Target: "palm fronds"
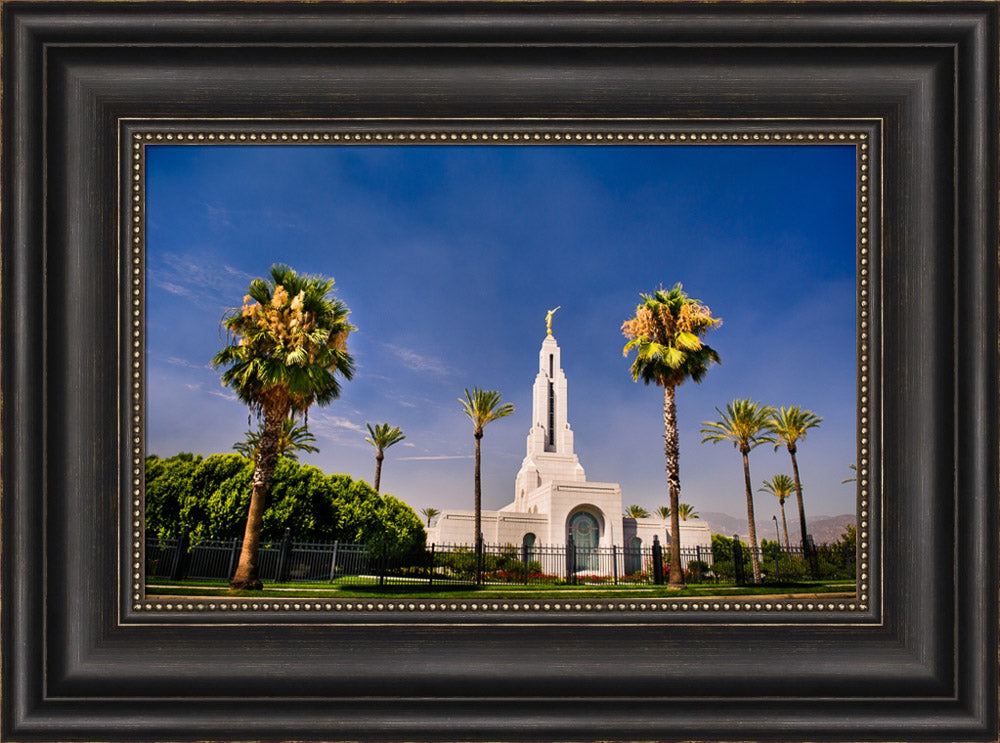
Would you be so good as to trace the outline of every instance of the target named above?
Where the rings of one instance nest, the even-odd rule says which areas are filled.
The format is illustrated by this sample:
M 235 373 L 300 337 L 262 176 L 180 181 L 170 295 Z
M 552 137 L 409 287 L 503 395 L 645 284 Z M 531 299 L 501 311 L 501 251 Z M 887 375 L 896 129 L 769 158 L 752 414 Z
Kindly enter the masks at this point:
M 720 418 L 715 421 L 704 421 L 701 430 L 703 436 L 702 443 L 710 442 L 715 443 L 726 441 L 733 443 L 734 447 L 745 453 L 764 443 L 773 443 L 771 420 L 775 409 L 747 399 L 734 399 L 727 405 L 725 411 L 715 408 Z

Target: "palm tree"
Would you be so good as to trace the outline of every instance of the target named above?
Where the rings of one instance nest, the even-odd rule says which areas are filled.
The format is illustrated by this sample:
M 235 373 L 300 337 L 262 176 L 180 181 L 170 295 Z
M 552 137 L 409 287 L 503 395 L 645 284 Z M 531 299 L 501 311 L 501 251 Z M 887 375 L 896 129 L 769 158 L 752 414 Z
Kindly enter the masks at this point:
M 282 422 L 277 447 L 277 456 L 297 460 L 299 451 L 315 453 L 320 450 L 313 445 L 316 440 L 314 435 L 304 426 L 296 424 L 293 418 L 288 418 Z M 257 431 L 247 431 L 243 441 L 234 443 L 232 449 L 250 460 L 255 460 L 258 452 L 263 431 L 263 426 L 259 426 Z
M 680 519 L 685 521 L 690 518 L 698 518 L 698 514 L 690 504 L 682 503 L 678 507 L 678 514 Z
M 628 507 L 625 516 L 633 518 L 649 518 L 649 512 L 643 507 L 634 503 Z
M 431 524 L 431 520 L 441 512 L 437 509 L 432 507 L 426 507 L 421 510 L 421 512 L 425 517 L 427 521 L 427 527 L 429 528 Z
M 847 466 L 855 473 L 853 476 L 846 478 L 841 481 L 841 484 L 845 484 L 851 482 L 857 482 L 857 469 L 856 464 L 853 463 Z
M 654 511 L 661 519 L 666 520 L 670 519 L 671 510 L 669 506 L 660 506 Z
M 376 448 L 376 466 L 374 482 L 374 488 L 376 492 L 380 492 L 380 477 L 382 464 L 384 457 L 384 450 L 406 438 L 398 426 L 390 428 L 389 423 L 378 424 L 373 428 L 370 423 L 365 423 L 370 435 L 364 439 Z
M 719 363 L 718 353 L 701 341 L 707 332 L 721 323 L 720 319 L 712 317 L 709 309 L 699 301 L 688 297 L 679 283 L 667 292 L 661 289 L 650 295 L 641 294 L 642 302 L 636 308 L 634 316 L 622 324 L 622 333 L 628 340 L 623 349 L 626 358 L 633 349 L 637 353 L 630 368 L 634 382 L 640 379 L 647 385 L 654 383 L 663 388 L 664 447 L 670 508 L 670 543 L 679 549 L 671 549 L 669 585 L 681 588 L 684 584 L 679 550 L 680 540 L 678 509 L 680 494 L 679 463 L 679 441 L 675 397 L 675 388 L 688 379 L 700 383 L 712 363 Z
M 764 487 L 758 490 L 761 492 L 769 492 L 776 496 L 779 500 L 780 505 L 786 550 L 790 551 L 790 545 L 784 504 L 786 499 L 794 492 L 794 482 L 791 477 L 785 474 L 776 474 L 771 481 L 763 481 Z
M 798 406 L 791 406 L 787 408 L 782 407 L 772 413 L 771 427 L 775 438 L 775 451 L 783 445 L 786 447 L 791 457 L 800 524 L 802 548 L 808 555 L 807 531 L 801 483 L 796 456 L 798 442 L 805 439 L 808 429 L 818 427 L 823 419 L 810 411 L 802 409 Z
M 459 398 L 464 412 L 474 424 L 475 452 L 474 503 L 475 514 L 474 523 L 477 560 L 477 584 L 481 578 L 478 567 L 481 562 L 482 541 L 481 520 L 481 442 L 485 426 L 492 421 L 514 414 L 514 406 L 509 403 L 501 404 L 502 394 L 497 391 L 484 390 L 474 387 L 471 393 L 466 387 L 464 391 L 465 399 Z
M 252 281 L 242 306 L 227 313 L 222 322 L 229 343 L 211 360 L 214 367 L 225 367 L 220 379 L 263 421 L 251 487 L 251 498 L 239 562 L 230 586 L 234 589 L 259 590 L 262 586 L 258 576 L 258 551 L 262 521 L 273 472 L 276 465 L 283 421 L 297 415 L 305 415 L 312 404 L 325 405 L 338 397 L 341 390 L 340 378 L 351 379 L 355 363 L 347 351 L 347 336 L 355 328 L 346 321 L 349 311 L 344 303 L 332 296 L 333 279 L 297 274 L 286 266 L 275 264 L 271 269 L 269 280 L 259 279 Z
M 770 435 L 770 423 L 774 410 L 768 406 L 763 406 L 748 399 L 737 399 L 727 404 L 725 412 L 715 408 L 720 416 L 720 420 L 703 422 L 702 435 L 702 443 L 711 442 L 729 441 L 741 452 L 745 479 L 749 533 L 751 545 L 751 560 L 754 582 L 759 582 L 761 578 L 757 544 L 754 511 L 748 455 L 751 450 L 762 443 L 773 443 L 774 439 Z

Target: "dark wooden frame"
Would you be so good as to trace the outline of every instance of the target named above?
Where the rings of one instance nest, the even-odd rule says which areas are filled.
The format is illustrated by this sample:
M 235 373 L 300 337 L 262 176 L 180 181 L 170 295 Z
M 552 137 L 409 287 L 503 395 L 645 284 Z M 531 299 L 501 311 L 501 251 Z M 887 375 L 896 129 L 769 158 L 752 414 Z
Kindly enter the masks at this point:
M 997 625 L 998 5 L 992 2 L 803 4 L 457 3 L 374 4 L 9 2 L 3 6 L 2 396 L 2 736 L 10 741 L 121 740 L 997 740 Z M 882 495 L 880 601 L 855 623 L 819 613 L 792 623 L 763 612 L 742 620 L 655 621 L 639 610 L 602 622 L 588 615 L 548 614 L 520 625 L 508 616 L 362 613 L 359 621 L 250 610 L 228 617 L 137 613 L 117 577 L 130 549 L 128 432 L 132 423 L 128 330 L 118 326 L 129 280 L 119 283 L 118 204 L 120 126 L 126 118 L 412 119 L 414 124 L 461 119 L 772 119 L 879 122 L 883 227 L 873 273 L 872 442 L 872 478 Z

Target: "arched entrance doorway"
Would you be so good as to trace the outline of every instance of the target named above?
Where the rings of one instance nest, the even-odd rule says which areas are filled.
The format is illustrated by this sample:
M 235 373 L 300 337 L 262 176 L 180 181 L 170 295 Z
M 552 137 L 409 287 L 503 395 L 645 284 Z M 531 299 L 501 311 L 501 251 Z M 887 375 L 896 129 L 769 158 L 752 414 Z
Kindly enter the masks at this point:
M 600 535 L 600 529 L 599 524 L 595 516 L 585 511 L 579 511 L 571 516 L 568 525 L 568 531 L 572 538 L 576 553 L 576 559 L 575 563 L 577 571 L 589 571 L 596 570 L 598 566 L 598 558 L 597 551 Z

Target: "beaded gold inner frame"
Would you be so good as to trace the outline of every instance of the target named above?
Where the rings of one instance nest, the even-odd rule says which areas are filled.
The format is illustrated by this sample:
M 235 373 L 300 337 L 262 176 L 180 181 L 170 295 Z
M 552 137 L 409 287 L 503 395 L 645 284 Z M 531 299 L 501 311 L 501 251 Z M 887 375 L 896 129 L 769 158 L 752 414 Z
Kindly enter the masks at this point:
M 337 622 L 346 616 L 374 618 L 417 614 L 438 622 L 444 614 L 451 621 L 492 615 L 525 621 L 547 615 L 572 613 L 622 620 L 638 614 L 651 620 L 691 621 L 694 615 L 742 623 L 761 615 L 782 615 L 784 621 L 877 622 L 879 555 L 876 527 L 881 509 L 873 471 L 873 455 L 876 451 L 873 421 L 878 412 L 872 352 L 879 340 L 873 329 L 873 276 L 879 240 L 879 121 L 660 121 L 544 122 L 538 121 L 444 122 L 434 125 L 363 121 L 126 121 L 120 126 L 122 161 L 129 179 L 122 187 L 122 228 L 130 297 L 125 326 L 130 329 L 129 369 L 132 430 L 129 435 L 132 481 L 129 493 L 130 545 L 126 586 L 134 610 L 153 617 L 164 614 L 282 616 L 284 622 L 305 614 L 324 615 Z M 654 146 L 689 145 L 853 145 L 856 151 L 857 379 L 857 578 L 854 598 L 838 598 L 781 596 L 656 599 L 517 600 L 298 599 L 227 597 L 173 598 L 146 595 L 144 533 L 144 403 L 145 156 L 147 148 L 159 144 L 212 145 L 317 145 L 343 146 L 435 144 L 560 146 L 570 144 L 612 147 L 621 144 Z

